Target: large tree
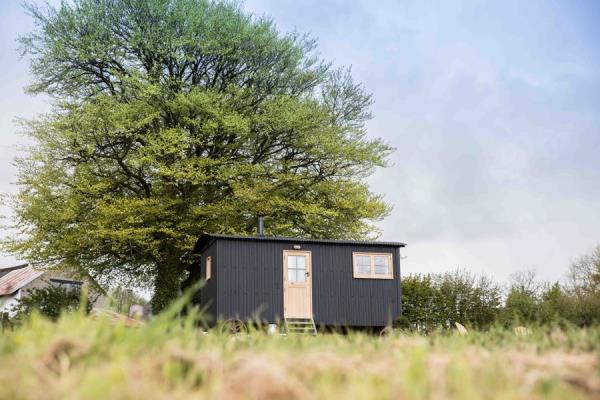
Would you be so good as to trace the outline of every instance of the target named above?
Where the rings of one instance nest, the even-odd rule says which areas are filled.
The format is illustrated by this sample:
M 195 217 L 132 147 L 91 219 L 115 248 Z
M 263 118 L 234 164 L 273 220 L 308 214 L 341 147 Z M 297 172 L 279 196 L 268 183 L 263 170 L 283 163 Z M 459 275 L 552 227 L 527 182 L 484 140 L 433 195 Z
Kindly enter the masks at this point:
M 386 215 L 388 207 L 379 196 L 372 194 L 364 180 L 377 166 L 384 166 L 391 148 L 380 140 L 367 138 L 365 128 L 372 100 L 361 84 L 353 83 L 349 69 L 335 70 L 314 55 L 315 41 L 304 35 L 280 33 L 270 19 L 245 13 L 237 3 L 198 0 L 76 0 L 63 2 L 59 8 L 26 6 L 36 23 L 36 29 L 20 39 L 24 54 L 30 58 L 34 80 L 28 90 L 49 95 L 53 100 L 53 112 L 25 124 L 25 130 L 35 143 L 18 163 L 20 192 L 13 199 L 19 237 L 7 243 L 7 249 L 35 262 L 79 268 L 104 284 L 124 279 L 154 287 L 153 307 L 159 311 L 178 294 L 181 282 L 194 261 L 189 252 L 198 236 L 206 232 L 248 234 L 254 230 L 256 215 L 266 215 L 268 234 L 336 238 L 365 238 L 377 233 L 372 223 Z

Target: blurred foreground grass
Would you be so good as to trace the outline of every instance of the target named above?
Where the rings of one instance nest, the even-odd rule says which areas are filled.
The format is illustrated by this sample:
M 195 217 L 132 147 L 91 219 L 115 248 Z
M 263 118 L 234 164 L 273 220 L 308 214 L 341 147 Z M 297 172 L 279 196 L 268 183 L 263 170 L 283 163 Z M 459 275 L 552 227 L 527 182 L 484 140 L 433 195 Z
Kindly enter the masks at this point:
M 600 398 L 600 380 L 599 365 L 600 329 L 533 329 L 529 335 L 520 337 L 509 331 L 501 329 L 461 336 L 454 334 L 435 334 L 427 336 L 397 334 L 384 338 L 362 334 L 339 335 L 328 334 L 315 337 L 271 336 L 258 332 L 232 337 L 212 331 L 205 335 L 195 327 L 196 314 L 179 320 L 167 312 L 141 328 L 126 328 L 101 319 L 93 321 L 82 315 L 63 315 L 56 324 L 37 316 L 14 330 L 0 334 L 0 399 L 7 399 L 172 399 L 197 398 L 234 399 L 448 399 L 575 399 Z

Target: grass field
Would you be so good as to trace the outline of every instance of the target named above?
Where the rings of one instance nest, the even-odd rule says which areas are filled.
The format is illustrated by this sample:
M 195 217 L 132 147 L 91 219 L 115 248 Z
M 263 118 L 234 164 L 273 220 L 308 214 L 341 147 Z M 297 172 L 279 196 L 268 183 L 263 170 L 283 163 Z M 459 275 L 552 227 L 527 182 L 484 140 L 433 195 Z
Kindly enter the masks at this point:
M 66 315 L 55 324 L 36 316 L 21 327 L 0 334 L 0 399 L 79 399 L 94 398 L 117 399 L 199 398 L 232 399 L 480 399 L 574 399 L 600 398 L 599 329 L 535 329 L 525 336 L 516 336 L 512 331 L 498 330 L 461 336 L 449 333 L 424 336 L 400 333 L 384 338 L 362 334 L 340 335 L 330 334 L 313 337 L 271 336 L 258 332 L 237 336 L 227 336 L 212 332 L 204 334 L 195 327 L 196 314 L 179 320 L 167 313 L 140 328 L 129 328 L 101 320 L 92 320 L 81 315 Z

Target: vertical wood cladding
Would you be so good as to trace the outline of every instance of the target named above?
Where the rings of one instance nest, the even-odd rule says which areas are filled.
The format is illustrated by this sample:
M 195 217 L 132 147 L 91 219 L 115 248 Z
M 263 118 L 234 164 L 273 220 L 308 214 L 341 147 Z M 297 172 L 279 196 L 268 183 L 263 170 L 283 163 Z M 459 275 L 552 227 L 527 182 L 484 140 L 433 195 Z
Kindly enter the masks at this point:
M 214 244 L 202 253 L 203 267 L 206 256 L 212 256 L 212 278 L 202 291 L 201 300 L 203 304 L 210 302 L 208 312 L 222 319 L 235 318 L 260 320 L 264 322 L 276 322 L 283 319 L 283 250 L 293 250 L 295 244 L 300 245 L 302 251 L 312 251 L 312 288 L 314 320 L 317 325 L 368 326 L 385 326 L 400 315 L 400 249 L 393 246 L 383 246 L 325 243 L 302 243 L 262 240 L 250 240 L 223 238 L 216 238 Z M 353 277 L 352 252 L 392 253 L 393 259 L 394 279 L 361 279 Z
M 214 241 L 201 255 L 200 265 L 201 271 L 201 279 L 205 279 L 206 275 L 206 261 L 207 257 L 211 257 L 211 279 L 205 282 L 204 286 L 200 289 L 200 303 L 202 307 L 206 307 L 206 311 L 209 317 L 215 317 L 218 313 L 217 302 L 218 298 L 217 294 L 219 289 L 217 289 L 219 276 L 218 268 L 215 267 L 218 265 L 218 242 Z

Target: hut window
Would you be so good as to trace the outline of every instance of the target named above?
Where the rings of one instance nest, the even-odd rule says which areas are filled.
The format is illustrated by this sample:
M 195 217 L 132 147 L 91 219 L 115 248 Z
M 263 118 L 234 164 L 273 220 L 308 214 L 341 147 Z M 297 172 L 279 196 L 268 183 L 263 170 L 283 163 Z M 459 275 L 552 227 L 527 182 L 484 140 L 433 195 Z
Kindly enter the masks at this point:
M 212 267 L 211 256 L 207 256 L 209 257 L 206 257 L 205 267 L 206 271 L 206 280 L 210 280 L 211 278 Z
M 289 255 L 287 261 L 288 263 L 287 278 L 289 282 L 301 283 L 306 281 L 307 268 L 306 261 L 306 256 L 302 255 L 295 256 Z
M 393 271 L 392 254 L 388 253 L 353 253 L 353 274 L 354 278 L 371 279 L 393 279 Z

